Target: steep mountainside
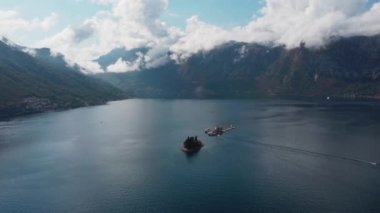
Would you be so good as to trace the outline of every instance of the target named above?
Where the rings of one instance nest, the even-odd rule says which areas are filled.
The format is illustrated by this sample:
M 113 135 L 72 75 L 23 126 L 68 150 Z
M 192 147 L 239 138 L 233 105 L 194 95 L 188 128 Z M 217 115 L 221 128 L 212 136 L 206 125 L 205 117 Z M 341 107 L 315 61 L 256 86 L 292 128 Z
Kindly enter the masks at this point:
M 231 42 L 220 46 L 210 51 L 196 54 L 179 64 L 170 63 L 155 69 L 119 74 L 110 73 L 97 75 L 97 77 L 107 81 L 121 89 L 132 92 L 138 97 L 208 97 L 229 98 L 267 96 L 335 97 L 340 98 L 362 98 L 367 99 L 380 98 L 380 36 L 367 37 L 335 38 L 325 47 L 311 49 L 306 47 L 301 41 L 299 48 L 288 50 L 283 46 L 271 47 L 256 44 L 252 44 Z
M 102 104 L 110 100 L 120 99 L 124 97 L 124 93 L 107 83 L 101 81 L 90 76 L 86 76 L 75 69 L 69 68 L 63 59 L 62 55 L 52 56 L 49 49 L 42 49 L 34 50 L 33 56 L 22 51 L 19 46 L 10 45 L 6 40 L 0 42 L 0 118 L 43 111 L 78 107 L 82 106 L 91 105 Z

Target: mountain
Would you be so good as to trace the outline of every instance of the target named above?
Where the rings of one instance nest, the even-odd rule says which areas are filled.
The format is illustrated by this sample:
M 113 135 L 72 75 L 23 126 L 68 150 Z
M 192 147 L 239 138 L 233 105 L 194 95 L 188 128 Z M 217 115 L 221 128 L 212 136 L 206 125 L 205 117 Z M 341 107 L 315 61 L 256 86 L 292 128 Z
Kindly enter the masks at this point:
M 246 43 L 230 42 L 217 47 L 210 51 L 201 52 L 178 64 L 172 62 L 154 69 L 118 74 L 109 73 L 97 75 L 97 77 L 104 80 L 125 91 L 133 92 L 138 97 L 163 98 L 167 97 L 186 98 L 246 98 L 262 96 L 324 97 L 363 99 L 380 99 L 380 35 L 370 37 L 333 38 L 326 46 L 318 48 L 306 48 L 306 44 L 301 42 L 299 47 L 289 50 L 284 46 L 271 47 L 253 43 Z
M 103 70 L 107 70 L 107 67 L 114 64 L 120 59 L 124 60 L 122 61 L 135 62 L 142 55 L 144 55 L 151 49 L 147 48 L 137 48 L 129 50 L 125 49 L 127 48 L 121 47 L 123 48 L 117 48 L 102 56 L 95 60 L 101 67 Z
M 0 40 L 0 118 L 51 110 L 64 109 L 92 105 L 103 104 L 111 100 L 121 99 L 125 97 L 123 92 L 112 86 L 91 76 L 87 76 L 83 74 L 76 68 L 69 67 L 61 54 L 52 54 L 49 49 L 27 49 L 14 44 L 5 39 Z
M 375 36 L 371 37 L 337 38 L 324 47 L 319 49 L 307 49 L 302 45 L 298 48 L 288 51 L 284 54 L 270 67 L 265 74 L 260 77 L 258 87 L 263 94 L 305 96 L 331 96 L 345 98 L 380 98 L 380 59 L 380 36 Z

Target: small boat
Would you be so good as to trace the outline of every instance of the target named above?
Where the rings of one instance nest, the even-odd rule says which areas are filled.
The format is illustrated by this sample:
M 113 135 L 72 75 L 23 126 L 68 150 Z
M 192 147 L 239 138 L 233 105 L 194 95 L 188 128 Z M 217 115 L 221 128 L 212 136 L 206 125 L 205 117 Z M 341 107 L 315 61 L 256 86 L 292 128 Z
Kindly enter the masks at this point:
M 205 130 L 205 134 L 206 134 L 211 137 L 214 137 L 223 135 L 223 134 L 232 130 L 236 128 L 231 125 L 229 128 L 217 127 L 213 128 L 215 129 L 210 129 L 210 128 Z
M 203 146 L 203 143 L 196 137 L 188 137 L 183 144 L 181 148 L 182 151 L 186 153 L 195 153 L 199 151 Z

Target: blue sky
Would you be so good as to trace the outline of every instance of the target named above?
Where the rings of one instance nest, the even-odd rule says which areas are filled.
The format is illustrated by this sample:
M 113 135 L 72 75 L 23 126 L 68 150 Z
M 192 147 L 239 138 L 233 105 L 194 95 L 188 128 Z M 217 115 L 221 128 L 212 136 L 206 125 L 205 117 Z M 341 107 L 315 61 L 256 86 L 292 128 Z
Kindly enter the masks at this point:
M 193 15 L 197 15 L 203 20 L 209 23 L 220 26 L 228 27 L 240 25 L 244 25 L 248 23 L 256 13 L 263 5 L 262 1 L 254 0 L 172 0 L 169 5 L 168 12 L 173 13 L 180 16 L 176 18 L 167 15 L 164 17 L 167 22 L 177 26 L 183 27 L 186 19 Z
M 256 12 L 259 9 L 263 6 L 263 2 L 256 0 L 171 0 L 167 12 L 163 15 L 162 19 L 170 25 L 184 28 L 186 19 L 194 15 L 198 15 L 203 20 L 209 23 L 225 27 L 229 27 L 239 25 L 243 25 L 249 22 Z M 109 9 L 110 6 L 91 3 L 91 0 L 40 0 L 36 1 L 16 0 L 0 0 L 0 10 L 14 10 L 19 12 L 25 18 L 45 17 L 53 12 L 57 13 L 59 17 L 58 27 L 61 26 L 74 25 L 93 15 L 98 11 L 106 9 Z
M 58 27 L 78 24 L 86 18 L 90 17 L 100 10 L 105 8 L 105 6 L 92 3 L 86 0 L 40 0 L 36 1 L 16 0 L 0 0 L 0 6 L 1 10 L 13 10 L 19 12 L 23 18 L 29 19 L 33 18 L 38 17 L 42 18 L 54 12 L 58 14 L 59 18 Z
M 246 24 L 251 20 L 252 16 L 258 15 L 258 10 L 263 7 L 263 1 L 259 0 L 170 0 L 168 11 L 163 17 L 163 18 L 168 24 L 183 28 L 185 25 L 185 20 L 193 15 L 197 15 L 207 22 L 215 25 L 227 27 Z M 109 8 L 110 6 L 101 5 L 92 3 L 90 0 L 40 0 L 36 1 L 24 0 L 0 0 L 0 9 L 5 10 L 9 9 L 18 11 L 26 18 L 43 17 L 53 12 L 57 13 L 60 16 L 59 23 L 61 25 L 75 24 L 94 14 L 100 10 Z M 380 1 L 380 0 L 369 0 L 369 5 Z

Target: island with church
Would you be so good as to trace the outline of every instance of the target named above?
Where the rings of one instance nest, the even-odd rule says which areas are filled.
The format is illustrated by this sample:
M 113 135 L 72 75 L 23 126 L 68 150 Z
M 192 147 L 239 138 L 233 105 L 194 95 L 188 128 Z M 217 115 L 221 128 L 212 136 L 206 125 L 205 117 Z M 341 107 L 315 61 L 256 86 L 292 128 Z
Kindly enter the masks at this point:
M 193 137 L 187 137 L 187 138 L 183 144 L 181 148 L 182 151 L 186 153 L 195 153 L 199 151 L 203 146 L 203 143 L 199 140 L 197 136 Z

